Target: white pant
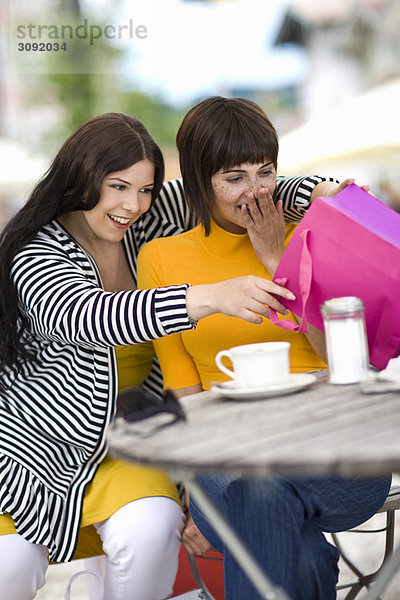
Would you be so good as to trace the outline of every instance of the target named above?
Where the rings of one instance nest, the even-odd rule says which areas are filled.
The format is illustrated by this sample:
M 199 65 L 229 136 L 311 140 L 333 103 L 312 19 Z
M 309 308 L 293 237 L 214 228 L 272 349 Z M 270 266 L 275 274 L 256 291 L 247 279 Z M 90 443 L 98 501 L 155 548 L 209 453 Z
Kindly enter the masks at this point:
M 105 588 L 104 600 L 163 600 L 171 595 L 178 564 L 178 556 L 180 544 L 180 535 L 184 521 L 182 510 L 175 501 L 164 497 L 153 497 L 136 500 L 124 506 L 109 518 L 95 525 L 102 540 L 104 551 L 106 555 L 104 584 Z M 48 563 L 47 548 L 30 543 L 17 534 L 0 536 L 0 600 L 32 600 L 36 595 L 37 590 L 44 585 Z

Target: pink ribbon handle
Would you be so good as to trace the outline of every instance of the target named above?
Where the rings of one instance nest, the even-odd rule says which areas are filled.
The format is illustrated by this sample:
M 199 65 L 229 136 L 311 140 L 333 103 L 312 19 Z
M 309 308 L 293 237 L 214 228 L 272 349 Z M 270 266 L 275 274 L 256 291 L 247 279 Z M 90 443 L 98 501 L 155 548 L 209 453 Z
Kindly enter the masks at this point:
M 312 259 L 309 247 L 309 229 L 305 229 L 299 234 L 302 241 L 302 249 L 300 258 L 299 275 L 299 284 L 300 296 L 302 304 L 302 312 L 300 318 L 300 324 L 294 322 L 288 319 L 281 320 L 274 309 L 270 308 L 270 321 L 286 330 L 291 330 L 300 333 L 307 333 L 308 329 L 306 312 L 307 304 L 310 294 L 312 279 Z M 288 278 L 278 278 L 273 281 L 279 285 L 285 285 Z

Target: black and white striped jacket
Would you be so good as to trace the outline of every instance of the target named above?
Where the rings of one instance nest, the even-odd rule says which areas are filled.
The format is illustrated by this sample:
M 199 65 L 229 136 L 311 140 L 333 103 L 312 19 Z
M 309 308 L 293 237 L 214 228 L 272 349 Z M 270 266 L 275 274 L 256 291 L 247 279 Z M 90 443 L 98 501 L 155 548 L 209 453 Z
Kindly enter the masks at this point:
M 110 293 L 103 291 L 98 270 L 93 260 L 56 221 L 41 230 L 34 240 L 18 253 L 13 263 L 12 276 L 18 291 L 20 309 L 27 317 L 29 326 L 24 335 L 26 345 L 39 360 L 25 363 L 18 375 L 8 369 L 0 375 L 8 390 L 0 393 L 0 512 L 8 512 L 13 518 L 18 532 L 31 542 L 47 546 L 52 561 L 67 561 L 72 559 L 76 546 L 85 487 L 93 478 L 99 464 L 107 453 L 106 430 L 113 417 L 118 386 L 114 346 L 132 344 L 191 328 L 185 305 L 186 285 L 151 290 Z M 137 256 L 141 247 L 151 239 L 180 233 L 196 225 L 185 204 L 181 180 L 164 183 L 162 192 L 149 211 L 130 228 L 124 239 L 126 253 L 135 281 Z M 310 195 L 315 185 L 324 177 L 278 179 L 278 193 L 284 196 L 285 211 L 291 220 L 299 220 L 308 206 Z M 153 391 L 160 392 L 161 378 L 156 364 L 146 384 Z

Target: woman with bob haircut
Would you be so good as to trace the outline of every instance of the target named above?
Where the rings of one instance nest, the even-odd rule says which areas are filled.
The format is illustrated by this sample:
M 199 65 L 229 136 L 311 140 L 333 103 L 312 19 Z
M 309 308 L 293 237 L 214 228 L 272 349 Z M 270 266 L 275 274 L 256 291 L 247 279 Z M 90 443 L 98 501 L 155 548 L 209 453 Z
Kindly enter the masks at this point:
M 34 189 L 26 203 L 8 223 L 0 236 L 0 429 L 0 600 L 30 600 L 43 585 L 49 561 L 60 562 L 106 553 L 105 600 L 162 600 L 171 594 L 177 566 L 183 515 L 176 487 L 164 473 L 111 459 L 107 453 L 106 431 L 115 414 L 118 390 L 141 384 L 162 396 L 162 381 L 149 340 L 196 327 L 197 320 L 218 311 L 256 323 L 268 314 L 268 305 L 282 311 L 284 306 L 273 296 L 287 295 L 289 291 L 265 279 L 250 275 L 209 285 L 190 286 L 191 276 L 186 282 L 151 290 L 137 290 L 136 265 L 139 249 L 152 238 L 180 233 L 195 224 L 185 202 L 180 181 L 164 182 L 164 162 L 159 148 L 138 119 L 118 112 L 95 116 L 80 126 L 62 145 L 47 173 Z M 289 212 L 296 213 L 295 201 L 306 206 L 319 178 L 280 179 L 280 189 Z
M 281 202 L 276 197 L 278 141 L 275 129 L 261 108 L 248 99 L 212 97 L 194 106 L 186 115 L 178 132 L 177 141 L 184 187 L 188 204 L 200 222 L 197 227 L 173 238 L 153 240 L 142 249 L 138 262 L 138 284 L 150 289 L 160 285 L 186 281 L 189 275 L 193 284 L 211 283 L 226 277 L 236 277 L 248 274 L 272 280 L 283 251 L 295 229 L 294 224 L 285 224 Z M 349 529 L 370 518 L 383 504 L 390 486 L 390 479 L 349 479 L 338 477 L 285 477 L 276 475 L 264 480 L 248 480 L 232 475 L 199 476 L 199 481 L 215 504 L 240 535 L 269 578 L 293 600 L 333 600 L 336 596 L 339 552 L 325 539 L 324 532 Z M 173 390 L 179 396 L 210 389 L 211 383 L 228 379 L 215 365 L 215 356 L 220 350 L 248 343 L 284 340 L 290 342 L 290 364 L 292 373 L 326 369 L 323 334 L 311 327 L 307 335 L 281 329 L 265 318 L 257 326 L 222 315 L 213 315 L 201 321 L 195 331 L 187 331 L 154 341 L 163 374 L 165 387 Z M 214 547 L 224 554 L 225 595 L 229 600 L 256 599 L 260 596 L 196 505 L 190 502 L 191 513 L 181 538 L 190 554 L 201 554 Z M 354 180 L 347 180 L 341 184 L 323 181 L 316 186 L 318 195 L 336 194 Z

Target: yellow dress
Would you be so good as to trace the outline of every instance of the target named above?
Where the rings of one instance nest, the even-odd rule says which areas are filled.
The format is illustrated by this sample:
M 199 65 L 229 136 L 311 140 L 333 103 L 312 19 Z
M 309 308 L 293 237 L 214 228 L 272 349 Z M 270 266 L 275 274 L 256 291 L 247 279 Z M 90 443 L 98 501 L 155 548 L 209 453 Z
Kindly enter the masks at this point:
M 106 519 L 123 506 L 131 501 L 141 498 L 155 496 L 162 496 L 171 498 L 180 504 L 176 486 L 166 475 L 163 471 L 121 461 L 107 456 L 100 465 L 94 479 L 86 488 L 84 498 L 80 533 L 74 559 L 83 558 L 97 555 L 102 553 L 101 541 L 92 523 Z M 119 380 L 119 391 L 128 387 L 141 384 L 148 372 L 154 352 L 150 343 L 116 348 Z M 10 515 L 4 513 L 0 518 L 0 535 L 16 533 L 14 522 Z

